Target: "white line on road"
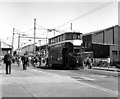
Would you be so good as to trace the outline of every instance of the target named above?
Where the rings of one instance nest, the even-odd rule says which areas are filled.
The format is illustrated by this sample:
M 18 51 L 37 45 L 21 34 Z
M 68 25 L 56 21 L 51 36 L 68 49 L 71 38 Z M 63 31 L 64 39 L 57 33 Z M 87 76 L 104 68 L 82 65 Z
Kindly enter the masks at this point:
M 118 91 L 116 91 L 109 89 L 101 87 L 94 85 L 89 84 L 81 82 L 81 81 L 78 82 L 79 81 L 75 81 L 77 82 L 86 86 L 98 89 L 104 91 L 118 95 Z
M 84 77 L 79 77 L 82 78 L 86 80 L 95 80 L 95 79 Z

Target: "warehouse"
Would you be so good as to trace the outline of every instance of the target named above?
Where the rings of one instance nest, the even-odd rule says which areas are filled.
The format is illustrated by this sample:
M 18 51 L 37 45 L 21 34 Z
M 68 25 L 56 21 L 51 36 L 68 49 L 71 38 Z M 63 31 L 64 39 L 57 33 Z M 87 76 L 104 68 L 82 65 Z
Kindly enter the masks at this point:
M 88 52 L 91 51 L 89 52 L 93 51 L 94 57 L 95 58 L 106 58 L 110 57 L 111 59 L 111 61 L 120 61 L 120 28 L 117 24 L 116 26 L 114 26 L 101 30 L 93 32 L 87 33 L 83 35 L 83 42 L 84 50 Z

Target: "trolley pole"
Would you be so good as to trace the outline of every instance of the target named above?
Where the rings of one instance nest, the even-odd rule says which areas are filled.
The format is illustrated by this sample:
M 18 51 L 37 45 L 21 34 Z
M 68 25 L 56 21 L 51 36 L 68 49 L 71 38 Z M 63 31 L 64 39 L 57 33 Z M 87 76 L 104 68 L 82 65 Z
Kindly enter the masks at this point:
M 12 49 L 11 54 L 13 57 L 13 51 L 14 47 L 13 49 L 14 44 L 14 40 L 15 28 L 13 28 L 13 32 L 12 43 Z
M 35 57 L 36 50 L 35 41 L 36 29 L 36 19 L 34 19 L 34 55 Z

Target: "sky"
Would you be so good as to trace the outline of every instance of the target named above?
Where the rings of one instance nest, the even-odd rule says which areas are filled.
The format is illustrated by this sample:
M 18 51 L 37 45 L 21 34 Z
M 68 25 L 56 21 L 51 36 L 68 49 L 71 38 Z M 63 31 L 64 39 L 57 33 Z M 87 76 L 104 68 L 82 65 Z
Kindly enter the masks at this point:
M 42 1 L 44 0 L 38 1 L 36 0 L 32 1 L 24 0 L 24 2 L 17 0 L 17 2 L 14 0 L 10 0 L 8 3 L 7 0 L 4 0 L 4 2 L 0 2 L 0 39 L 5 42 L 9 44 L 11 44 L 12 40 L 13 28 L 15 28 L 15 32 L 14 47 L 17 48 L 18 44 L 18 34 L 16 33 L 23 33 L 29 36 L 33 37 L 34 35 L 34 20 L 36 17 L 36 37 L 39 37 L 46 38 L 46 36 L 49 38 L 54 36 L 54 32 L 49 32 L 45 29 L 55 29 L 60 32 L 55 32 L 55 36 L 65 32 L 70 31 L 71 31 L 71 25 L 70 25 L 72 22 L 72 31 L 78 31 L 84 34 L 87 33 L 94 31 L 103 29 L 116 25 L 118 25 L 118 2 L 114 2 L 117 0 L 92 0 L 94 1 L 89 0 L 89 3 L 87 0 L 81 1 L 83 0 L 65 0 L 59 1 L 51 0 L 47 1 L 49 0 Z M 21 38 L 20 45 L 20 46 L 24 46 L 24 45 L 33 43 L 33 39 L 29 40 L 31 39 Z M 41 44 L 43 44 L 47 42 L 45 40 L 41 40 Z M 39 46 L 38 40 L 36 40 Z

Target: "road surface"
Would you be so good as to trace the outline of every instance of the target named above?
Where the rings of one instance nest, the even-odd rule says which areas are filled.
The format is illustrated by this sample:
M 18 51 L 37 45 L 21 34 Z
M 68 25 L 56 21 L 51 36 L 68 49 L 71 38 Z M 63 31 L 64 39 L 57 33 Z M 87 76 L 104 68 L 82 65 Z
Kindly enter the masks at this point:
M 3 65 L 0 65 L 0 75 L 2 79 L 0 79 L 1 90 L 1 96 L 4 97 L 34 97 L 32 98 L 39 97 L 118 97 L 118 77 L 111 76 L 105 75 L 102 74 L 102 75 L 94 73 L 86 72 L 83 70 L 60 70 L 44 69 L 29 67 L 28 67 L 26 71 L 24 70 L 22 70 L 22 66 L 18 67 L 16 64 L 12 64 L 12 74 L 10 75 L 6 75 L 5 72 L 5 65 L 1 64 Z

